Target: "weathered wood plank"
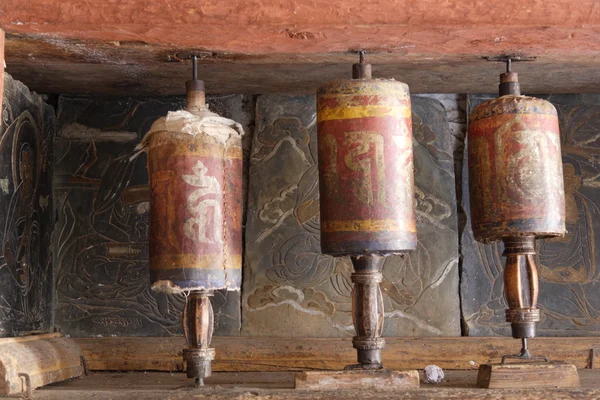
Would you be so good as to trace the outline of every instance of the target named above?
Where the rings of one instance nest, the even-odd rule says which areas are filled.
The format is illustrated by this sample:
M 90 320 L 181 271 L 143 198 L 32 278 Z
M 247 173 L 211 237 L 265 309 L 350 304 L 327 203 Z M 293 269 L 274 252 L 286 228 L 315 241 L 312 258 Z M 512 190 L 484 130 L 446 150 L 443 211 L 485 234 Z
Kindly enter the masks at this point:
M 534 388 L 538 389 L 555 388 L 576 388 L 580 387 L 580 382 L 576 367 L 574 365 L 561 363 L 521 363 L 519 364 L 485 364 L 480 367 L 477 379 L 477 386 L 484 388 L 503 389 L 530 389 Z
M 15 338 L 0 338 L 0 395 L 7 395 L 23 393 L 45 385 L 81 376 L 84 372 L 80 347 L 71 339 L 62 337 L 58 334 L 43 335 Z
M 405 390 L 419 388 L 419 373 L 415 370 L 398 371 L 388 370 L 350 370 L 348 371 L 316 371 L 300 372 L 296 374 L 295 381 L 295 388 L 302 390 L 314 390 L 318 391 L 327 390 L 368 389 L 379 390 Z
M 518 49 L 523 53 L 585 55 L 599 51 L 600 43 L 597 39 L 600 16 L 595 10 L 595 0 L 553 0 L 551 4 L 541 1 L 528 1 L 526 8 L 520 0 L 506 0 L 500 3 L 471 0 L 439 2 L 406 0 L 372 2 L 367 9 L 361 0 L 298 0 L 293 3 L 283 1 L 235 0 L 198 5 L 193 3 L 156 0 L 150 4 L 137 0 L 125 0 L 98 7 L 94 0 L 47 0 L 42 3 L 35 0 L 7 1 L 0 16 L 0 25 L 8 32 L 35 34 L 53 40 L 70 37 L 107 41 L 131 41 L 139 43 L 167 43 L 182 48 L 195 46 L 212 51 L 235 53 L 283 53 L 341 52 L 359 48 L 373 49 L 400 54 L 494 54 Z
M 361 0 L 299 0 L 292 3 L 236 0 L 198 5 L 161 0 L 149 4 L 134 0 L 107 3 L 98 8 L 94 1 L 46 0 L 42 8 L 36 0 L 6 1 L 0 16 L 0 26 L 8 33 L 6 57 L 10 73 L 33 90 L 44 93 L 135 95 L 162 95 L 183 94 L 190 67 L 181 63 L 192 51 L 200 55 L 199 73 L 210 93 L 272 93 L 277 92 L 312 93 L 323 83 L 350 75 L 350 63 L 356 62 L 356 55 L 348 53 L 361 49 L 367 49 L 376 76 L 393 77 L 409 84 L 412 93 L 488 93 L 497 91 L 497 76 L 504 66 L 483 61 L 483 57 L 504 54 L 537 57 L 536 61 L 517 66 L 524 93 L 594 93 L 600 90 L 597 65 L 600 51 L 600 17 L 595 0 L 554 0 L 550 6 L 542 1 L 529 1 L 525 7 L 522 1 L 487 2 L 476 0 L 438 2 L 406 0 L 373 2 L 366 10 Z
M 185 81 L 189 79 L 191 67 L 188 61 L 177 59 L 177 54 L 190 54 L 193 49 L 182 49 L 171 46 L 113 42 L 106 43 L 74 40 L 53 39 L 44 41 L 37 37 L 20 37 L 9 35 L 6 41 L 6 56 L 7 70 L 13 77 L 39 93 L 138 96 L 184 95 Z M 334 81 L 351 77 L 351 65 L 358 60 L 355 53 L 283 54 L 236 54 L 207 52 L 198 65 L 199 77 L 206 82 L 207 94 L 315 93 L 320 85 Z M 382 52 L 367 55 L 368 62 L 373 63 L 374 77 L 394 78 L 408 84 L 412 93 L 496 93 L 498 84 L 498 76 L 505 68 L 502 63 L 488 61 L 477 55 L 430 56 L 418 54 L 410 55 Z M 600 93 L 600 81 L 597 67 L 600 57 L 595 55 L 584 58 L 575 57 L 551 58 L 539 56 L 535 62 L 519 62 L 512 69 L 518 72 L 523 93 Z
M 355 362 L 355 351 L 352 347 L 350 339 L 322 338 L 262 338 L 240 337 L 215 337 L 213 344 L 216 350 L 216 359 L 213 363 L 213 371 L 289 371 L 312 370 L 339 370 Z M 386 338 L 386 347 L 383 353 L 383 360 L 386 368 L 399 370 L 406 369 L 421 369 L 430 364 L 435 364 L 445 369 L 477 369 L 482 364 L 500 362 L 502 355 L 518 353 L 521 343 L 511 338 L 495 337 L 466 337 L 460 338 L 436 337 L 432 338 Z M 138 370 L 179 371 L 183 370 L 181 354 L 186 342 L 180 337 L 116 337 L 112 338 L 79 338 L 74 340 L 80 345 L 90 370 Z M 600 346 L 600 338 L 588 337 L 584 338 L 537 338 L 530 341 L 530 351 L 536 355 L 545 355 L 554 361 L 563 361 L 581 368 L 589 367 L 591 350 Z
M 61 333 L 45 333 L 47 334 L 31 335 L 27 336 L 11 337 L 4 337 L 0 338 L 0 345 L 5 345 L 13 343 L 22 343 L 30 341 L 42 340 L 49 339 L 59 338 L 63 337 Z
M 192 388 L 192 382 L 182 373 L 173 374 L 156 372 L 140 373 L 92 373 L 88 377 L 44 388 L 35 392 L 33 398 L 52 400 L 107 399 L 147 400 L 154 399 L 244 399 L 321 399 L 325 400 L 344 399 L 378 400 L 397 399 L 419 400 L 430 399 L 463 399 L 484 400 L 517 399 L 521 400 L 546 399 L 592 399 L 600 397 L 600 370 L 579 370 L 582 377 L 582 389 L 505 390 L 501 389 L 475 389 L 476 371 L 447 371 L 447 378 L 442 386 L 423 384 L 419 389 L 392 391 L 361 389 L 326 391 L 300 390 L 293 389 L 293 373 L 216 373 L 206 381 L 207 386 L 196 390 Z

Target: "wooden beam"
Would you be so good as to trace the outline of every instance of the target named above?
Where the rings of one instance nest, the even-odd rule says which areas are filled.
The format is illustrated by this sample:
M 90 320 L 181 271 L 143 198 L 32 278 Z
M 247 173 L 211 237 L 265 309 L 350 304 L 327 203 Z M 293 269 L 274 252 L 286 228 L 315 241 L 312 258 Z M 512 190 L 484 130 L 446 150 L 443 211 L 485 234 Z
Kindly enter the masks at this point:
M 190 66 L 184 62 L 192 52 L 200 56 L 199 72 L 209 93 L 314 93 L 317 87 L 332 80 L 349 77 L 356 50 L 366 49 L 376 77 L 394 78 L 408 83 L 413 93 L 496 93 L 498 77 L 503 65 L 485 61 L 485 57 L 507 54 L 536 60 L 513 65 L 513 70 L 519 72 L 524 93 L 600 93 L 600 13 L 594 0 L 519 1 L 483 2 L 479 0 L 455 0 L 440 2 L 424 0 L 377 1 L 367 4 L 362 0 L 298 0 L 291 3 L 286 1 L 236 0 L 198 4 L 187 2 L 126 0 L 99 5 L 91 0 L 47 0 L 42 7 L 36 0 L 21 0 L 2 5 L 0 26 L 7 31 L 6 55 L 8 71 L 31 89 L 43 93 L 94 94 L 140 96 L 184 94 L 184 82 L 190 77 Z
M 355 351 L 352 347 L 351 339 L 323 338 L 262 338 L 240 337 L 215 337 L 211 345 L 216 349 L 216 359 L 213 363 L 213 371 L 289 371 L 312 370 L 341 370 L 347 365 L 355 362 Z M 433 363 L 444 369 L 478 369 L 481 364 L 500 362 L 502 355 L 519 353 L 520 342 L 511 338 L 495 337 L 488 338 L 482 337 L 434 337 L 430 338 L 387 338 L 383 355 L 384 365 L 391 369 L 421 369 Z M 103 338 L 79 338 L 75 340 L 82 350 L 89 370 L 130 370 L 183 371 L 181 354 L 186 342 L 180 337 L 109 337 Z M 530 349 L 533 354 L 548 356 L 553 361 L 564 361 L 580 368 L 589 368 L 591 349 L 599 347 L 600 338 L 586 337 L 582 338 L 538 338 L 531 340 Z
M 85 372 L 82 363 L 82 357 L 79 346 L 71 339 L 63 337 L 59 334 L 47 334 L 12 338 L 0 338 L 0 395 L 8 395 L 24 393 L 29 393 L 36 388 L 80 376 Z
M 133 42 L 105 42 L 81 40 L 67 40 L 9 34 L 6 41 L 6 54 L 7 70 L 11 75 L 39 93 L 132 96 L 150 96 L 181 95 L 185 93 L 185 81 L 191 78 L 191 65 L 185 57 L 195 49 Z M 213 52 L 202 52 L 198 67 L 200 76 L 206 83 L 207 92 L 212 94 L 315 93 L 319 86 L 334 80 L 345 79 L 351 77 L 351 65 L 357 61 L 356 54 L 344 52 L 303 54 L 286 53 L 249 54 Z M 367 54 L 368 61 L 372 63 L 375 77 L 394 78 L 408 84 L 412 93 L 497 93 L 499 75 L 506 69 L 503 63 L 488 61 L 477 54 L 449 55 L 403 54 L 395 52 L 376 52 Z M 519 73 L 523 93 L 600 93 L 600 51 L 592 55 L 575 57 L 562 54 L 538 57 L 535 61 L 513 63 L 513 70 Z
M 505 390 L 501 389 L 475 389 L 476 371 L 447 371 L 447 380 L 439 385 L 431 385 L 423 384 L 419 389 L 387 391 L 379 387 L 375 390 L 368 388 L 341 389 L 332 391 L 302 390 L 293 389 L 293 374 L 289 373 L 287 378 L 276 373 L 214 373 L 212 377 L 208 378 L 206 387 L 194 391 L 192 381 L 182 373 L 174 374 L 156 372 L 142 373 L 93 373 L 87 378 L 49 387 L 45 390 L 36 391 L 34 399 L 57 400 L 104 399 L 144 400 L 157 399 L 209 399 L 213 400 L 238 399 L 267 400 L 289 399 L 316 400 L 387 400 L 395 399 L 418 400 L 432 399 L 477 400 L 489 400 L 510 399 L 529 400 L 550 399 L 554 400 L 573 399 L 587 400 L 600 398 L 598 371 L 581 370 L 582 380 L 582 389 Z
M 35 0 L 19 0 L 3 4 L 0 24 L 7 32 L 43 35 L 52 40 L 72 39 L 97 40 L 106 42 L 127 41 L 141 43 L 170 45 L 182 48 L 193 47 L 210 51 L 246 54 L 277 53 L 328 53 L 362 49 L 398 52 L 402 54 L 493 54 L 518 51 L 534 55 L 564 53 L 572 56 L 593 54 L 600 50 L 600 14 L 595 0 L 555 0 L 551 2 L 537 1 L 505 0 L 501 2 L 483 2 L 479 0 L 453 0 L 449 1 L 405 0 L 369 2 L 362 0 L 297 0 L 291 3 L 285 0 L 266 1 L 258 0 L 233 0 L 200 4 L 188 1 L 155 0 L 150 3 L 142 0 L 125 0 L 98 5 L 95 0 L 47 0 L 42 3 Z

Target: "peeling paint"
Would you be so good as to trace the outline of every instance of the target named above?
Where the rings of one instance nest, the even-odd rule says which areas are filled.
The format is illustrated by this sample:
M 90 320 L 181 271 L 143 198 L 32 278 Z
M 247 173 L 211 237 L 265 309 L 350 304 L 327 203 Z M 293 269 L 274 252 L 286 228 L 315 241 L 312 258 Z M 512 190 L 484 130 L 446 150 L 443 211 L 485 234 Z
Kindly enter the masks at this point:
M 5 178 L 1 178 L 3 179 L 0 179 L 0 190 L 1 190 L 3 194 L 8 194 L 10 193 L 9 186 L 9 179 Z

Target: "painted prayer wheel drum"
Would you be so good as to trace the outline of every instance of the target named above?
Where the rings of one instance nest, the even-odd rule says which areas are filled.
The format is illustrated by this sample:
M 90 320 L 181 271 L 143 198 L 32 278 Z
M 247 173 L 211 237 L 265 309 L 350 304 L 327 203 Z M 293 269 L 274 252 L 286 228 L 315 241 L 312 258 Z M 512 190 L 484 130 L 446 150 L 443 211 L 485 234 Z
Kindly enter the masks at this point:
M 470 117 L 468 133 L 468 153 L 471 219 L 475 239 L 484 243 L 498 241 L 504 237 L 525 236 L 545 237 L 562 236 L 565 232 L 565 204 L 559 126 L 556 110 L 552 104 L 544 100 L 525 96 L 507 95 L 486 102 L 476 107 Z
M 411 104 L 408 86 L 403 83 L 391 80 L 357 79 L 336 82 L 320 87 L 317 96 L 318 140 L 320 191 L 321 246 L 323 253 L 339 256 L 375 253 L 388 254 L 408 251 L 415 248 L 417 240 L 414 206 L 413 159 Z
M 187 133 L 158 129 L 151 134 L 148 145 L 148 165 L 151 187 L 150 262 L 151 279 L 155 290 L 169 292 L 192 290 L 211 290 L 220 289 L 239 290 L 241 282 L 242 224 L 242 150 L 240 137 L 231 136 L 225 141 L 206 134 L 191 135 Z

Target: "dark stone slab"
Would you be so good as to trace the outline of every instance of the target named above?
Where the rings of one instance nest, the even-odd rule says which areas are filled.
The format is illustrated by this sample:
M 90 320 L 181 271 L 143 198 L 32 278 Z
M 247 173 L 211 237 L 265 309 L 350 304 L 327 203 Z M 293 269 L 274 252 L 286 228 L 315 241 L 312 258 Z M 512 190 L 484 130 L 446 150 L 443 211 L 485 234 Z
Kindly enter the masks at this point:
M 0 132 L 0 234 L 2 238 L 0 257 L 0 336 L 16 336 L 52 330 L 53 303 L 52 292 L 52 258 L 51 245 L 53 200 L 52 195 L 52 167 L 53 141 L 56 129 L 56 121 L 53 108 L 45 103 L 40 96 L 31 92 L 20 82 L 14 80 L 6 73 L 4 83 L 4 96 Z
M 56 200 L 57 223 L 55 241 L 56 289 L 57 293 L 56 314 L 56 326 L 70 336 L 135 335 L 146 336 L 181 335 L 181 313 L 185 297 L 152 292 L 150 288 L 148 254 L 149 190 L 145 155 L 131 161 L 133 149 L 155 120 L 170 111 L 184 108 L 184 98 L 92 98 L 60 97 L 59 102 L 59 120 L 61 128 L 56 141 L 54 193 Z M 213 301 L 215 316 L 215 335 L 240 335 L 240 292 L 216 292 Z M 235 119 L 248 127 L 249 123 L 242 96 L 209 97 L 211 108 L 222 115 Z
M 351 319 L 351 264 L 347 258 L 334 258 L 320 254 L 319 214 L 315 101 L 314 96 L 280 96 L 262 95 L 257 100 L 257 127 L 251 154 L 249 180 L 249 191 L 243 290 L 243 334 L 262 336 L 352 336 L 354 332 Z M 413 96 L 413 116 L 418 232 L 419 248 L 407 257 L 389 257 L 384 268 L 385 336 L 421 335 L 459 335 L 458 250 L 453 154 L 454 142 L 443 105 L 438 100 Z
M 599 270 L 600 258 L 596 248 L 600 243 L 600 96 L 584 95 L 556 95 L 544 97 L 556 106 L 560 122 L 566 202 L 567 235 L 563 238 L 537 241 L 540 282 L 539 306 L 542 310 L 542 320 L 538 325 L 538 336 L 597 336 L 600 331 L 600 295 Z M 499 334 L 510 335 L 510 328 L 504 320 L 504 311 L 507 307 L 503 294 L 503 277 L 504 261 L 502 244 L 483 245 L 474 241 L 469 219 L 462 235 L 462 252 L 463 262 L 461 286 L 463 314 L 469 335 L 484 336 Z M 466 163 L 463 170 L 463 208 L 468 216 L 469 209 L 467 169 Z M 469 96 L 469 111 L 485 100 L 493 96 Z

